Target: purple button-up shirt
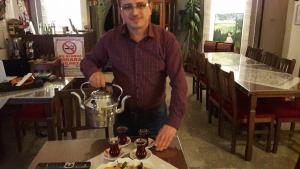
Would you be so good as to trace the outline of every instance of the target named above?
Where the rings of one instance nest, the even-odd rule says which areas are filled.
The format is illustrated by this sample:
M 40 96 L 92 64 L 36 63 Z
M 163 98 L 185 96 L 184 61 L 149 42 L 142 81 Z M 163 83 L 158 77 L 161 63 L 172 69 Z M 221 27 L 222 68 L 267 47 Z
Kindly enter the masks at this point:
M 94 49 L 81 61 L 81 70 L 86 77 L 90 77 L 94 72 L 98 71 L 110 60 L 112 64 L 112 69 L 114 76 L 113 83 L 120 85 L 124 91 L 124 95 L 128 95 L 132 96 L 126 103 L 130 108 L 130 110 L 149 110 L 157 107 L 165 102 L 166 77 L 169 76 L 172 89 L 171 94 L 171 101 L 169 110 L 170 114 L 167 123 L 175 128 L 179 128 L 182 119 L 185 111 L 187 87 L 184 71 L 182 65 L 182 60 L 180 46 L 175 37 L 172 33 L 168 32 L 156 25 L 150 23 L 147 36 L 144 39 L 137 43 L 131 39 L 130 39 L 127 27 L 123 25 L 106 33 L 96 45 Z

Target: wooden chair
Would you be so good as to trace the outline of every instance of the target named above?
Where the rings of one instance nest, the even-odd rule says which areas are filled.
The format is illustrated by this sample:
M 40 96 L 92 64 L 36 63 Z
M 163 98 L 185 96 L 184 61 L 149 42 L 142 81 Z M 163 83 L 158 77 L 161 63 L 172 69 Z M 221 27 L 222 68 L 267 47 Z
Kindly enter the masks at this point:
M 237 89 L 235 83 L 234 76 L 234 72 L 227 72 L 220 70 L 218 74 L 219 83 L 221 96 L 220 106 L 221 108 L 221 112 L 219 118 L 219 135 L 223 137 L 224 121 L 224 116 L 226 116 L 228 120 L 232 123 L 233 127 L 232 127 L 231 150 L 232 153 L 235 153 L 236 142 L 237 138 L 237 131 L 241 128 L 241 124 L 247 124 L 249 114 L 250 110 L 250 101 L 244 101 L 245 98 L 241 98 L 237 93 Z M 269 125 L 269 128 L 267 134 L 268 135 L 266 148 L 269 152 L 271 149 L 271 135 L 273 132 L 274 115 L 270 113 L 266 113 L 259 109 L 259 105 L 257 109 L 256 108 L 255 124 L 261 123 L 265 123 Z M 256 131 L 256 133 L 261 133 L 264 131 Z
M 272 53 L 268 52 L 264 52 L 262 57 L 261 62 L 274 68 L 276 68 L 276 66 L 278 63 L 280 59 L 280 57 Z
M 58 91 L 58 89 L 55 89 L 55 106 L 57 121 L 57 129 L 58 139 L 61 140 L 63 136 L 64 133 L 66 133 L 70 132 L 73 139 L 77 139 L 77 131 L 81 130 L 96 129 L 88 124 L 88 116 L 85 112 L 81 110 L 77 97 L 75 95 L 71 94 L 71 92 L 75 92 L 79 94 L 79 96 L 83 94 L 77 89 L 64 90 Z M 109 134 L 108 127 L 104 127 L 105 133 L 105 137 L 109 139 Z M 91 93 L 92 89 L 85 89 L 87 92 L 87 94 Z
M 300 169 L 300 153 L 296 164 L 294 169 Z
M 40 133 L 40 126 L 39 128 L 38 122 L 42 122 L 46 121 L 45 110 L 45 105 L 41 104 L 29 104 L 27 105 L 22 105 L 20 109 L 14 115 L 14 124 L 17 143 L 18 147 L 18 151 L 21 152 L 22 150 L 22 132 L 24 136 L 25 134 L 25 123 L 28 123 L 33 122 L 34 124 L 36 134 Z M 57 60 L 53 62 L 50 64 L 42 64 L 44 63 L 38 64 L 31 64 L 31 72 L 47 72 L 52 73 L 58 77 L 64 77 L 63 66 L 60 59 L 57 59 Z
M 204 44 L 204 52 L 216 52 L 216 48 L 217 42 L 213 41 L 205 41 Z
M 263 50 L 258 48 L 254 48 L 249 46 L 248 45 L 246 53 L 246 57 L 248 57 L 255 60 L 260 61 L 262 57 L 262 54 Z
M 205 60 L 205 56 L 204 53 L 195 52 L 195 64 L 193 80 L 193 93 L 196 93 L 197 99 L 197 100 L 200 99 L 201 104 L 202 102 L 202 90 L 204 90 L 206 89 L 207 81 L 206 72 L 206 68 L 207 60 Z
M 216 48 L 216 52 L 234 52 L 234 44 L 232 43 L 221 42 L 217 42 Z
M 217 111 L 216 112 L 216 114 L 218 114 L 220 109 L 220 96 L 218 78 L 218 71 L 219 71 L 221 66 L 218 64 L 213 64 L 206 61 L 207 65 L 206 69 L 207 79 L 207 98 L 208 96 L 207 103 L 207 107 L 209 118 L 208 116 L 208 121 L 210 124 L 212 120 L 213 110 Z
M 293 73 L 296 62 L 296 60 L 294 59 L 290 60 L 285 58 L 279 58 L 277 63 L 275 67 L 276 68 L 282 72 L 288 73 L 291 74 Z

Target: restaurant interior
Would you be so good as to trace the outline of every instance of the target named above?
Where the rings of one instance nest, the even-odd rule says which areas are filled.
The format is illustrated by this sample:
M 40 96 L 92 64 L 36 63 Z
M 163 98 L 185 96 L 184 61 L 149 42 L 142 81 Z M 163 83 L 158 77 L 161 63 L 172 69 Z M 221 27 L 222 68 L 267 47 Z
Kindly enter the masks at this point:
M 108 31 L 122 25 L 118 0 L 0 0 L 0 169 L 55 169 L 66 168 L 93 169 L 126 168 L 131 165 L 143 169 L 292 169 L 300 169 L 300 0 L 126 0 L 130 2 L 150 2 L 152 6 L 151 22 L 174 34 L 181 46 L 181 59 L 188 87 L 185 115 L 177 132 L 169 147 L 163 151 L 156 151 L 153 138 L 149 134 L 148 129 L 139 129 L 139 136 L 126 136 L 128 128 L 121 127 L 114 133 L 112 128 L 116 113 L 123 113 L 128 96 L 122 96 L 122 86 L 112 84 L 104 89 L 96 89 L 88 86 L 87 81 L 80 70 L 80 62 L 94 47 L 99 39 Z M 113 82 L 112 64 L 109 60 L 102 70 L 108 82 Z M 170 79 L 166 81 L 166 104 L 170 105 L 172 90 Z M 121 91 L 120 97 L 115 97 L 112 93 L 112 88 Z M 144 10 L 136 5 L 132 10 Z M 99 90 L 108 90 L 103 93 Z

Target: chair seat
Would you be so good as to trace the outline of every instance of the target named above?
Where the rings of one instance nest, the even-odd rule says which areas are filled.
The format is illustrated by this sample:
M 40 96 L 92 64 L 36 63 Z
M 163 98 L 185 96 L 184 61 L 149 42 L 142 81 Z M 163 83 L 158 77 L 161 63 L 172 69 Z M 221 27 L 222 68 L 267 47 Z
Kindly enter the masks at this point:
M 238 104 L 238 118 L 240 121 L 242 120 L 246 121 L 250 112 L 250 102 L 243 102 L 239 101 L 240 104 Z M 268 111 L 268 109 L 259 105 L 258 104 L 256 110 L 256 114 L 255 118 L 258 119 L 265 119 L 270 118 L 268 119 L 273 119 L 275 118 L 275 114 L 272 113 L 272 111 Z M 231 115 L 232 115 L 231 112 L 233 112 L 232 107 L 228 106 L 231 104 L 227 104 L 225 107 L 226 111 Z
M 300 101 L 283 101 L 277 100 L 271 103 L 269 102 L 264 104 L 264 109 L 267 110 L 272 111 L 276 116 L 276 118 L 300 118 Z
M 30 119 L 34 120 L 37 119 L 41 119 L 45 118 L 45 106 L 42 104 L 39 104 L 35 105 L 24 105 L 21 109 L 19 113 L 17 113 L 17 118 L 20 119 Z

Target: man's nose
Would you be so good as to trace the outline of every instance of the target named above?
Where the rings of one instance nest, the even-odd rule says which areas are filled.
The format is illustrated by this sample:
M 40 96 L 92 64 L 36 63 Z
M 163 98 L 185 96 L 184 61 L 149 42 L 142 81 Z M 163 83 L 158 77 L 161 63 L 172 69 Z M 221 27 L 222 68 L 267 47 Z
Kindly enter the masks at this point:
M 132 10 L 132 14 L 135 15 L 137 15 L 139 11 L 140 10 L 136 8 L 138 7 L 134 7 Z

